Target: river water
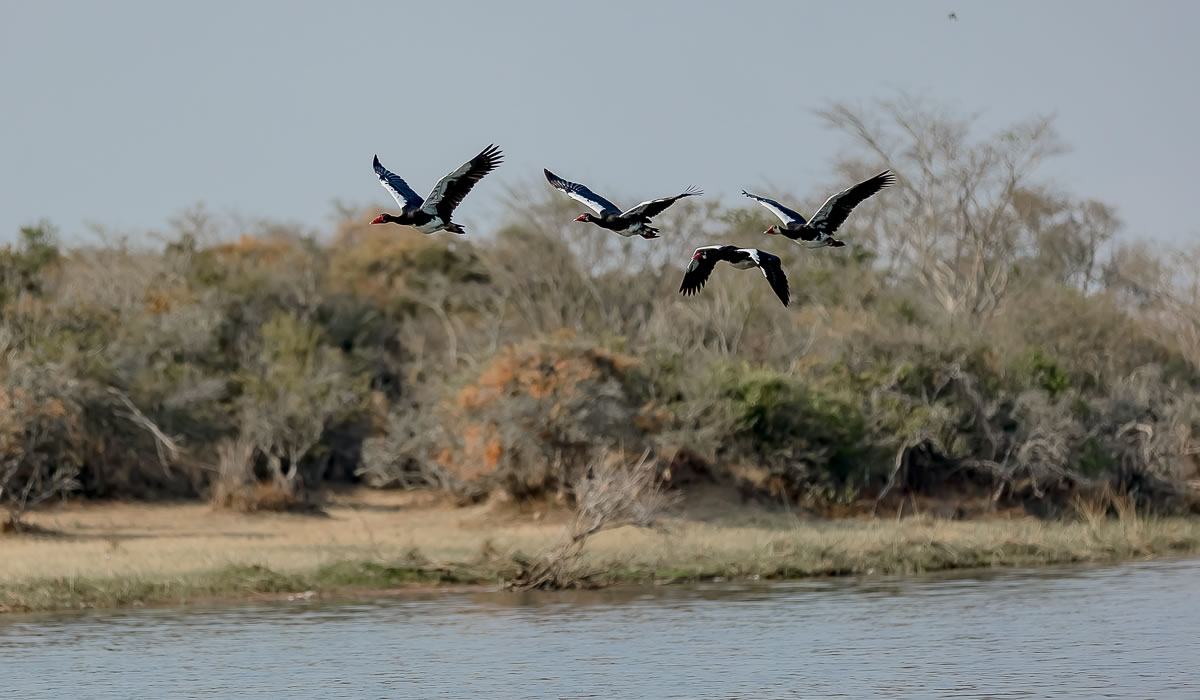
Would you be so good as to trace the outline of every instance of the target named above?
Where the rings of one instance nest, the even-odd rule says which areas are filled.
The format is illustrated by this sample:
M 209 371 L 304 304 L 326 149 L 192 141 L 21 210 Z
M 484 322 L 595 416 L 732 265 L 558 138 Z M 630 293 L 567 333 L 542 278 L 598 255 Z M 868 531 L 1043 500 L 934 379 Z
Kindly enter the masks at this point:
M 838 580 L 749 586 L 726 584 L 553 593 L 468 592 L 396 597 L 346 604 L 288 602 L 177 609 L 164 608 L 63 615 L 0 616 L 0 698 L 173 697 L 746 698 L 1046 698 L 1200 698 L 1200 561 L 1185 560 L 1085 569 L 1063 569 L 887 580 Z

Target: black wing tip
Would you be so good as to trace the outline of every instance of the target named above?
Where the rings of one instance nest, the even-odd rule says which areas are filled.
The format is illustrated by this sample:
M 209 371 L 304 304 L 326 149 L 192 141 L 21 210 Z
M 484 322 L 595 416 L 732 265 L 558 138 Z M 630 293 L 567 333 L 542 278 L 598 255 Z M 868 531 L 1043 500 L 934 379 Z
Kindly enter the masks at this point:
M 703 191 L 695 186 L 689 186 L 679 197 L 698 196 L 703 195 Z
M 497 145 L 493 144 L 489 144 L 489 146 L 482 150 L 476 158 L 483 159 L 489 168 L 495 168 L 503 162 L 503 153 Z
M 782 288 L 776 288 L 772 284 L 773 290 L 782 303 L 784 307 L 788 307 L 790 302 L 790 291 L 785 282 L 782 286 Z
M 375 154 L 373 160 L 373 168 L 379 169 L 383 167 L 381 163 L 377 154 Z
M 775 284 L 771 284 L 772 290 L 782 303 L 784 307 L 788 307 L 790 303 L 790 291 L 785 277 L 781 279 L 778 288 Z
M 554 188 L 564 192 L 570 192 L 571 188 L 571 183 L 544 168 L 544 172 L 547 180 Z
M 780 258 L 760 249 L 755 249 L 761 260 L 760 265 L 768 274 L 764 275 L 773 291 L 786 308 L 790 304 L 790 288 L 786 273 L 783 269 Z

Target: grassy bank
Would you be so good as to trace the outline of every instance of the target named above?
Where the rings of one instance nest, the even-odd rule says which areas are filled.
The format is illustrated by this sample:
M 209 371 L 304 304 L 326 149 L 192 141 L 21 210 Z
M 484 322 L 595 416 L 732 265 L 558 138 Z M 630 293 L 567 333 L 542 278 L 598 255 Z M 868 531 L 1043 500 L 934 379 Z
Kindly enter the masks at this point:
M 4 538 L 7 565 L 0 575 L 0 610 L 15 611 L 184 603 L 215 598 L 345 596 L 417 586 L 460 584 L 500 585 L 518 574 L 522 563 L 544 551 L 561 537 L 566 514 L 555 511 L 516 512 L 504 506 L 447 507 L 409 494 L 367 492 L 344 498 L 321 517 L 278 514 L 245 515 L 215 511 L 200 505 L 79 505 L 32 515 L 43 534 Z M 653 532 L 627 528 L 601 533 L 590 541 L 582 563 L 588 586 L 632 582 L 674 583 L 722 577 L 796 578 L 813 576 L 906 574 L 959 568 L 1032 566 L 1081 562 L 1107 562 L 1200 551 L 1200 519 L 1150 519 L 1135 517 L 1072 522 L 1049 522 L 1019 517 L 954 522 L 925 518 L 862 520 L 805 520 L 787 514 L 699 499 L 668 523 L 669 532 Z

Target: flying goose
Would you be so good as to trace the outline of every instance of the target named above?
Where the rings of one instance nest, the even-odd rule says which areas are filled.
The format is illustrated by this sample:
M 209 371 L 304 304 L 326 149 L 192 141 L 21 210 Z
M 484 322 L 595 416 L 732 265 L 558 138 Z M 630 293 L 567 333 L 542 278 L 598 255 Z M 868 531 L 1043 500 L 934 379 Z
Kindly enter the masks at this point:
M 545 176 L 549 183 L 572 198 L 583 203 L 597 214 L 585 213 L 577 217 L 574 221 L 589 222 L 627 237 L 639 235 L 646 239 L 658 238 L 658 229 L 650 226 L 651 219 L 664 211 L 676 201 L 685 197 L 701 195 L 701 190 L 691 187 L 679 195 L 643 202 L 623 212 L 610 201 L 596 194 L 584 185 L 567 181 L 544 169 Z
M 810 248 L 845 246 L 844 242 L 834 238 L 833 235 L 856 206 L 882 189 L 895 183 L 895 177 L 888 169 L 877 175 L 850 187 L 828 198 L 808 222 L 798 213 L 784 206 L 777 201 L 742 191 L 743 195 L 753 199 L 772 212 L 783 222 L 782 226 L 772 225 L 763 233 L 770 234 L 781 234 L 803 246 Z
M 453 212 L 478 181 L 502 163 L 502 152 L 494 145 L 490 145 L 476 156 L 439 180 L 435 185 L 426 200 L 417 195 L 402 178 L 386 169 L 380 162 L 378 155 L 374 157 L 373 166 L 381 184 L 393 197 L 401 208 L 399 216 L 381 212 L 370 224 L 393 223 L 412 226 L 422 233 L 429 234 L 443 230 L 461 234 L 466 233 L 460 225 L 451 221 Z
M 679 291 L 686 296 L 698 293 L 704 285 L 718 262 L 725 261 L 739 269 L 759 268 L 775 293 L 786 307 L 789 302 L 790 294 L 786 274 L 782 268 L 780 259 L 772 254 L 756 249 L 741 249 L 731 245 L 712 245 L 697 248 L 694 252 L 692 259 L 685 272 Z

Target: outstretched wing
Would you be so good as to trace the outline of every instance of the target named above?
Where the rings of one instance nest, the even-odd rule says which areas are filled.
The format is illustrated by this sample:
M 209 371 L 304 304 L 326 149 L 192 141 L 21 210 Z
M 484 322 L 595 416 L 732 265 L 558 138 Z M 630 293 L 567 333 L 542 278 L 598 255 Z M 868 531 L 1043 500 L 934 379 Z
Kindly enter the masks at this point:
M 875 176 L 852 186 L 832 196 L 821 206 L 808 223 L 808 227 L 830 234 L 834 233 L 844 222 L 852 210 L 862 202 L 882 189 L 895 183 L 895 177 L 888 169 Z
M 780 258 L 764 251 L 756 249 L 744 249 L 758 265 L 773 290 L 786 307 L 789 303 L 790 293 L 787 277 L 782 267 Z
M 639 204 L 621 213 L 621 217 L 641 217 L 652 218 L 661 213 L 679 199 L 691 196 L 697 196 L 704 193 L 695 187 L 689 187 L 686 191 L 676 196 L 646 201 Z
M 376 154 L 373 161 L 374 170 L 382 186 L 391 194 L 403 211 L 410 211 L 420 208 L 423 203 L 422 198 L 414 192 L 402 178 L 386 169 L 380 162 Z
M 619 208 L 608 200 L 598 195 L 582 184 L 567 181 L 551 173 L 548 169 L 544 169 L 545 177 L 552 186 L 567 194 L 571 198 L 581 202 L 601 216 L 620 214 Z
M 449 221 L 453 212 L 477 182 L 501 164 L 502 160 L 502 152 L 494 145 L 490 145 L 476 156 L 439 180 L 435 185 L 422 209 L 429 214 L 438 216 L 444 221 Z
M 686 269 L 679 291 L 685 295 L 691 295 L 699 292 L 706 282 L 717 263 L 721 258 L 713 254 L 721 248 L 721 246 L 708 246 L 695 249 L 693 258 Z M 698 258 L 696 254 L 706 250 L 714 252 Z
M 742 194 L 758 202 L 763 206 L 774 214 L 786 225 L 794 223 L 805 224 L 805 219 L 800 214 L 782 205 L 778 202 L 774 200 L 749 193 L 742 189 Z

